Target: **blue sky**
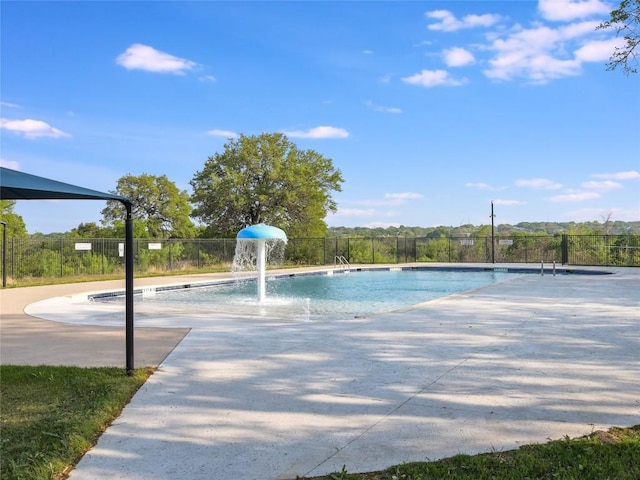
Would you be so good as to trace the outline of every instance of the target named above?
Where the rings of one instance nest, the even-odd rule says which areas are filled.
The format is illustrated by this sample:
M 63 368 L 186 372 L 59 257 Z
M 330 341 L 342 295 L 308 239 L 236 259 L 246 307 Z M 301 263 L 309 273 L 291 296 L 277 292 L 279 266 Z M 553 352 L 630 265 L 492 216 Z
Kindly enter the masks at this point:
M 343 191 L 334 194 L 339 212 L 326 218 L 329 226 L 428 226 L 490 223 L 490 203 L 494 201 L 497 224 L 544 221 L 640 220 L 640 76 L 606 71 L 607 59 L 619 41 L 612 32 L 594 30 L 619 3 L 596 0 L 381 2 L 1 2 L 1 163 L 6 167 L 104 191 L 114 190 L 118 178 L 126 174 L 166 174 L 181 189 L 190 190 L 189 182 L 211 154 L 222 152 L 229 137 L 282 131 L 302 149 L 313 149 L 332 160 L 344 177 Z M 65 232 L 82 222 L 99 221 L 104 202 L 62 202 L 20 201 L 16 207 L 31 232 Z

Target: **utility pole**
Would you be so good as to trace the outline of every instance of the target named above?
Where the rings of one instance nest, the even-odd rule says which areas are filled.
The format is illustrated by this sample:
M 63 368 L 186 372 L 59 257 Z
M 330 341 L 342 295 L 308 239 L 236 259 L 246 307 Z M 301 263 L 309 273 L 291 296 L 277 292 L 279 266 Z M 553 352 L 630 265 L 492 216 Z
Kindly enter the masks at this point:
M 495 244 L 494 225 L 494 217 L 495 219 L 494 210 L 494 205 L 492 200 L 491 202 L 491 231 L 492 249 L 491 247 L 492 255 L 492 263 L 495 263 Z

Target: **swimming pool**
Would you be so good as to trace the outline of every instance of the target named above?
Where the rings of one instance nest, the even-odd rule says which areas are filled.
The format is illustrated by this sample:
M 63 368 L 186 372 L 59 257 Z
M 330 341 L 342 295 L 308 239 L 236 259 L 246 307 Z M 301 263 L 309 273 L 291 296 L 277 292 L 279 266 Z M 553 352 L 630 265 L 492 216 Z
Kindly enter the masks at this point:
M 399 310 L 440 297 L 470 290 L 512 278 L 514 274 L 501 271 L 469 270 L 406 270 L 395 268 L 380 270 L 363 270 L 335 274 L 331 271 L 312 274 L 282 275 L 268 277 L 266 285 L 266 300 L 257 303 L 255 281 L 230 282 L 214 285 L 185 288 L 174 288 L 163 291 L 146 291 L 136 297 L 137 308 L 149 314 L 158 313 L 174 314 L 181 312 L 219 314 L 239 316 L 273 317 L 306 321 L 312 321 L 320 319 L 337 320 Z M 110 302 L 123 300 L 115 297 L 95 299 Z

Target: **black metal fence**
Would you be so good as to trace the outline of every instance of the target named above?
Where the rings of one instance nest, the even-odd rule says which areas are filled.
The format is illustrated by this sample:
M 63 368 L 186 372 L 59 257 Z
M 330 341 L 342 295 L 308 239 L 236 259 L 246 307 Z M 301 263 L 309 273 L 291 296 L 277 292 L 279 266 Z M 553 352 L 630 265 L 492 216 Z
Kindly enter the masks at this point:
M 584 235 L 526 236 L 492 237 L 438 237 L 302 238 L 290 239 L 285 250 L 284 264 L 293 265 L 332 265 L 339 256 L 352 264 L 366 264 L 424 262 L 467 263 L 513 263 L 554 262 L 567 265 L 640 266 L 640 234 L 623 235 Z M 5 247 L 6 255 L 2 262 L 3 275 L 13 280 L 31 277 L 55 277 L 114 274 L 124 271 L 124 239 L 89 239 L 61 237 L 57 238 L 8 238 Z M 231 266 L 235 251 L 236 239 L 135 239 L 135 271 L 145 273 L 207 269 L 217 266 Z

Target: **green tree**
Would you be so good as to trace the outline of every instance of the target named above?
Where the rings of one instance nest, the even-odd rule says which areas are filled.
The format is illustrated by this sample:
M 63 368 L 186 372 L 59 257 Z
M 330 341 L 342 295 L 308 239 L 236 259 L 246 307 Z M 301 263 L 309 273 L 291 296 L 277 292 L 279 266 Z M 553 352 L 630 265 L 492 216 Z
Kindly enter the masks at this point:
M 127 174 L 118 180 L 116 190 L 111 192 L 130 199 L 133 204 L 132 214 L 135 220 L 143 223 L 147 236 L 151 238 L 192 238 L 195 234 L 196 230 L 190 218 L 191 210 L 188 193 L 184 191 L 180 191 L 173 182 L 168 179 L 166 175 L 159 176 L 144 174 L 137 176 Z M 117 222 L 124 220 L 126 213 L 120 202 L 110 200 L 102 211 L 103 218 L 102 224 L 117 227 Z
M 264 133 L 258 136 L 242 136 L 225 144 L 224 152 L 208 157 L 202 170 L 197 172 L 191 181 L 193 192 L 191 199 L 195 207 L 192 215 L 208 226 L 208 234 L 216 236 L 233 236 L 241 229 L 249 225 L 267 223 L 283 229 L 289 237 L 318 237 L 327 235 L 327 226 L 324 220 L 329 211 L 336 211 L 336 204 L 331 195 L 331 191 L 341 191 L 342 176 L 340 171 L 334 168 L 331 160 L 312 150 L 300 150 L 281 133 Z
M 70 237 L 89 238 L 113 238 L 115 233 L 114 229 L 110 227 L 106 228 L 105 227 L 101 227 L 94 222 L 89 222 L 85 223 L 81 223 L 70 231 Z
M 16 201 L 10 200 L 0 200 L 0 220 L 6 223 L 6 233 L 7 237 L 27 237 L 27 232 L 23 217 L 13 211 Z
M 609 20 L 599 25 L 596 29 L 615 29 L 617 36 L 623 36 L 625 43 L 622 47 L 616 47 L 609 60 L 607 66 L 607 70 L 614 70 L 618 67 L 622 67 L 624 74 L 637 73 L 638 53 L 636 50 L 640 42 L 640 32 L 637 31 L 640 24 L 640 0 L 624 0 L 620 3 L 619 7 L 611 12 Z

